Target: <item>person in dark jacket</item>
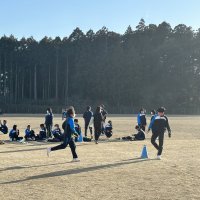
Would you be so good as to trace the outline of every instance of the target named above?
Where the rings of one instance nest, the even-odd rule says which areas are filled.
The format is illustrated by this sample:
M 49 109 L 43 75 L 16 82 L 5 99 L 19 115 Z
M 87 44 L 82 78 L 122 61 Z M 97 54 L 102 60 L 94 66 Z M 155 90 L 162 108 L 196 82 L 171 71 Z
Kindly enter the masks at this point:
M 78 158 L 76 151 L 76 146 L 74 140 L 74 135 L 78 136 L 78 134 L 75 129 L 74 125 L 74 121 L 75 111 L 73 107 L 70 107 L 67 111 L 67 115 L 68 115 L 67 119 L 64 121 L 62 126 L 64 130 L 63 141 L 60 145 L 54 147 L 48 148 L 47 149 L 47 153 L 48 157 L 51 151 L 61 150 L 59 149 L 64 149 L 69 145 L 70 148 L 72 153 L 73 158 L 72 162 L 76 162 L 81 161 Z
M 145 109 L 143 108 L 141 108 L 137 116 L 137 122 L 139 127 L 144 131 L 145 131 L 145 128 L 147 124 L 146 122 L 146 118 Z
M 55 124 L 54 126 L 54 130 L 52 132 L 53 138 L 52 139 L 48 139 L 48 142 L 61 142 L 63 139 L 63 135 L 60 128 L 59 129 L 59 124 Z
M 136 128 L 135 129 L 138 131 L 137 134 L 134 134 L 134 140 L 145 140 L 145 133 L 138 125 L 134 127 Z
M 89 106 L 87 106 L 87 110 L 84 112 L 83 116 L 85 124 L 85 137 L 87 137 L 87 132 L 88 128 L 89 128 L 91 136 L 92 139 L 92 128 L 93 127 L 89 126 L 91 118 L 93 117 L 93 112 L 91 111 L 91 107 Z
M 8 132 L 7 121 L 5 120 L 3 120 L 3 125 L 0 120 L 0 130 L 3 134 L 7 134 Z
M 153 109 L 151 112 L 151 117 L 150 124 L 156 114 L 156 111 Z
M 158 150 L 157 155 L 157 159 L 161 159 L 162 149 L 163 151 L 164 134 L 166 131 L 167 128 L 168 132 L 168 136 L 171 137 L 171 130 L 169 125 L 168 118 L 165 116 L 164 111 L 165 113 L 165 109 L 164 107 L 160 107 L 157 111 L 157 113 L 152 120 L 149 126 L 148 131 L 149 133 L 150 129 L 152 130 L 152 134 L 151 141 L 152 145 Z M 159 140 L 159 146 L 156 142 L 157 137 Z
M 19 137 L 19 130 L 17 129 L 17 125 L 13 125 L 13 129 L 10 131 L 9 136 L 11 141 L 17 140 L 15 141 L 20 141 L 24 138 L 23 137 Z
M 7 121 L 5 120 L 3 120 L 3 125 L 0 120 L 0 130 L 3 134 L 7 134 L 8 132 L 8 128 L 6 124 L 7 124 Z M 4 142 L 0 140 L 0 144 L 4 144 Z
M 45 124 L 47 132 L 47 139 L 50 137 L 52 137 L 52 132 L 53 120 L 53 116 L 52 109 L 51 108 L 47 108 L 47 112 L 45 116 Z
M 28 125 L 26 130 L 25 131 L 25 138 L 24 136 L 25 140 L 36 140 L 36 136 L 34 130 L 32 130 L 30 125 Z
M 94 125 L 95 139 L 95 143 L 98 144 L 98 140 L 100 135 L 102 131 L 102 126 L 104 118 L 103 119 L 102 111 L 100 106 L 98 106 L 94 115 Z
M 46 129 L 44 124 L 40 124 L 40 130 L 38 135 L 37 133 L 37 137 L 36 135 L 35 140 L 45 140 L 47 136 Z

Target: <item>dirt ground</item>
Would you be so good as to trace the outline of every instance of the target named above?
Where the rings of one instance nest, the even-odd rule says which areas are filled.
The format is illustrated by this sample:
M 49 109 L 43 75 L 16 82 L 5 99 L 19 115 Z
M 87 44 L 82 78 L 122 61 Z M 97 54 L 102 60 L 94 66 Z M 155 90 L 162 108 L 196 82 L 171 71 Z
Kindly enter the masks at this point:
M 168 199 L 179 199 L 183 200 L 200 199 L 200 158 L 199 154 L 200 146 L 200 117 L 176 117 L 168 116 L 172 131 L 172 138 L 165 137 L 164 148 L 162 160 L 155 160 L 156 155 L 156 151 L 150 143 L 151 132 L 148 134 L 146 140 L 141 142 L 119 141 L 114 138 L 130 135 L 134 133 L 134 126 L 136 123 L 136 117 L 108 117 L 113 121 L 114 135 L 109 141 L 102 137 L 102 141 L 97 145 L 93 142 L 89 143 L 81 143 L 77 144 L 77 151 L 81 162 L 77 163 L 71 163 L 72 156 L 69 148 L 51 153 L 49 159 L 46 155 L 46 148 L 56 144 L 33 142 L 27 144 L 13 143 L 7 141 L 5 145 L 0 145 L 0 200 L 12 200 L 16 199 L 21 200 L 63 200 L 68 199 L 77 200 L 90 199 L 101 200 L 114 199 L 126 200 L 133 199 L 152 200 L 159 199 L 163 200 Z M 41 117 L 14 117 L 5 117 L 8 121 L 9 128 L 16 123 L 20 130 L 20 135 L 24 136 L 24 130 L 29 123 L 35 131 L 39 131 L 39 124 L 45 120 Z M 146 143 L 149 155 L 149 159 L 140 159 L 141 152 L 144 144 Z M 62 123 L 61 119 L 56 117 L 53 123 Z M 8 140 L 8 135 L 0 135 L 1 139 Z M 80 124 L 83 128 L 83 121 L 79 117 Z

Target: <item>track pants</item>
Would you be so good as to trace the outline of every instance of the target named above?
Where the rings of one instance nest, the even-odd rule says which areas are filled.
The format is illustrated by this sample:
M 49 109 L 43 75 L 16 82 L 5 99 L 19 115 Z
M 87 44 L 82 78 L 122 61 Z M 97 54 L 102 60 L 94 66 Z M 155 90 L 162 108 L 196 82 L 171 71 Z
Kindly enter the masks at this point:
M 92 127 L 89 127 L 89 126 L 89 122 L 85 122 L 85 137 L 87 137 L 87 133 L 88 127 L 90 131 L 91 136 L 92 134 Z
M 102 131 L 101 126 L 100 127 L 98 126 L 99 127 L 94 127 L 95 139 L 97 142 L 100 136 Z
M 161 133 L 157 132 L 155 134 L 155 132 L 152 134 L 151 141 L 152 144 L 158 151 L 157 155 L 161 155 L 162 154 L 164 139 L 164 132 L 159 132 Z M 156 142 L 157 136 L 159 139 L 159 146 Z
M 46 126 L 47 132 L 47 138 L 52 137 L 52 132 L 51 134 L 52 130 L 52 125 L 51 124 L 47 124 Z
M 69 144 L 69 148 L 70 147 L 73 158 L 78 158 L 77 154 L 76 153 L 76 146 L 74 141 L 73 138 L 69 138 L 65 135 L 67 134 L 64 134 L 64 139 L 63 143 L 62 143 L 59 145 L 51 148 L 51 151 L 57 151 L 55 150 L 65 149 Z

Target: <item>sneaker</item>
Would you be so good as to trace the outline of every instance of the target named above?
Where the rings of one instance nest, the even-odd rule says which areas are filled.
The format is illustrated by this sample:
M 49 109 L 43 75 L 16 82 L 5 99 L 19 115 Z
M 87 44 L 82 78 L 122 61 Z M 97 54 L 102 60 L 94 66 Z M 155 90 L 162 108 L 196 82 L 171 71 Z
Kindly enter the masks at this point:
M 161 160 L 161 155 L 157 155 L 157 159 L 160 160 Z
M 26 142 L 24 138 L 19 141 L 19 142 L 23 144 L 27 143 Z
M 95 144 L 98 144 L 98 141 L 96 139 Z
M 81 161 L 77 158 L 72 158 L 74 159 L 70 162 L 79 162 Z
M 47 156 L 49 157 L 51 150 L 51 148 L 49 146 L 47 149 Z

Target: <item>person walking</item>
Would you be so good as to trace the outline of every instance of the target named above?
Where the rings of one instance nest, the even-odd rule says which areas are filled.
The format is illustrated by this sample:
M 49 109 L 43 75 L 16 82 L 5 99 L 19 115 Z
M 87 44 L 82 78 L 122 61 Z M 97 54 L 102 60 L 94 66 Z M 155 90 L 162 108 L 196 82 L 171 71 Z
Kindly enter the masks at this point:
M 167 116 L 165 116 L 164 111 L 165 113 L 165 109 L 164 107 L 160 107 L 159 109 L 158 107 L 157 113 L 152 120 L 149 126 L 148 131 L 152 130 L 152 134 L 151 141 L 152 145 L 158 150 L 157 155 L 157 159 L 161 160 L 161 155 L 163 150 L 164 134 L 166 131 L 167 128 L 168 132 L 169 139 L 171 136 L 171 131 L 168 120 Z M 156 139 L 158 138 L 159 142 L 159 144 L 156 143 Z

